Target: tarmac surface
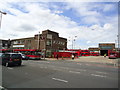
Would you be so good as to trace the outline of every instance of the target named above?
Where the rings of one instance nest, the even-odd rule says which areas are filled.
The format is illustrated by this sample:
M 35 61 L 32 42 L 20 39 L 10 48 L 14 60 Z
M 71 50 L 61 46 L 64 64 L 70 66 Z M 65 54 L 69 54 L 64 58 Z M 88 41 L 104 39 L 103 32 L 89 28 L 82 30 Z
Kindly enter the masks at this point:
M 120 67 L 120 58 L 116 59 L 109 59 L 108 57 L 98 56 L 82 56 L 77 58 L 76 57 L 73 61 L 71 58 L 57 58 L 59 59 L 55 58 L 45 58 L 45 60 L 64 60 L 76 62 L 84 62 L 91 63 L 100 64 L 104 64 L 111 65 L 116 67 Z
M 26 88 L 27 90 L 31 88 L 54 88 L 118 88 L 118 71 L 120 71 L 116 66 L 112 65 L 104 65 L 100 63 L 97 64 L 96 62 L 89 62 L 91 61 L 107 59 L 108 58 L 98 57 L 81 57 L 77 59 L 75 59 L 73 60 L 69 58 L 63 59 L 63 60 L 59 58 L 59 60 L 49 58 L 49 61 L 46 57 L 46 60 L 23 60 L 22 64 L 21 66 L 17 66 L 9 67 L 2 66 L 2 84 L 0 88 L 4 88 L 12 90 L 18 88 L 23 89 L 21 88 Z

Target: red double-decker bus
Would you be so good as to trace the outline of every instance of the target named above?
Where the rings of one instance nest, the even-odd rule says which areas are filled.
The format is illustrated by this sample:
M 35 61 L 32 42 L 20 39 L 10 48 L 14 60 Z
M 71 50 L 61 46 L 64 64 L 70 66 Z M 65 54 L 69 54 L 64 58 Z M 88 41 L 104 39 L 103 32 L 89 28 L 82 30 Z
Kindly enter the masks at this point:
M 81 50 L 81 56 L 90 56 L 90 51 L 88 50 Z
M 99 51 L 90 51 L 90 56 L 100 56 L 100 55 Z
M 0 49 L 1 53 L 7 53 L 11 52 L 24 54 L 30 59 L 41 59 L 41 50 L 33 49 Z
M 120 51 L 116 50 L 108 50 L 108 58 L 120 58 Z
M 28 58 L 29 56 L 29 59 L 41 59 L 41 50 L 33 49 L 13 49 L 13 52 L 25 54 Z

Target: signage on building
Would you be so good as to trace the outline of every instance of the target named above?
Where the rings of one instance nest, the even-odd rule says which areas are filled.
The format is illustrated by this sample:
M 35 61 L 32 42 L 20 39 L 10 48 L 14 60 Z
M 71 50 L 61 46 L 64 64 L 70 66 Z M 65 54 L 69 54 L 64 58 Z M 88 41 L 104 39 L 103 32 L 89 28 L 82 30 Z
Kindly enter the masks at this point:
M 109 50 L 110 48 L 110 50 L 114 48 L 111 46 L 100 46 L 100 49 L 105 50 Z
M 13 47 L 24 47 L 24 45 L 13 45 Z
M 113 43 L 107 43 L 103 44 L 99 44 L 99 48 L 102 50 L 111 50 L 115 48 L 115 44 Z

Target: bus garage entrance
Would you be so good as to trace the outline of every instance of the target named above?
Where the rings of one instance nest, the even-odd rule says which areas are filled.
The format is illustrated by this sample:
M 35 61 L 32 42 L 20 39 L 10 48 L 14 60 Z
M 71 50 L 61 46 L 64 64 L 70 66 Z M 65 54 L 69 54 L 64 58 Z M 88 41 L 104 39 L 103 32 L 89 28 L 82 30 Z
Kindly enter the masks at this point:
M 99 43 L 100 52 L 100 55 L 104 56 L 102 55 L 106 54 L 108 57 L 108 50 L 111 50 L 115 49 L 115 43 Z
M 105 53 L 108 57 L 108 50 L 100 50 L 100 55 L 103 56 L 104 56 Z

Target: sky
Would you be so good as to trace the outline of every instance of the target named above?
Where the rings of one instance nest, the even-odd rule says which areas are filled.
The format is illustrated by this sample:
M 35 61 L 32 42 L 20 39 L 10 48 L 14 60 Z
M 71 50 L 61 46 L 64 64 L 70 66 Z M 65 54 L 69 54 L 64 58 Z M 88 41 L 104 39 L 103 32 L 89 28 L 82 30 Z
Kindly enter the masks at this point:
M 68 48 L 72 48 L 72 40 L 73 42 L 73 48 L 76 49 L 86 49 L 90 47 L 98 47 L 99 42 L 100 43 L 118 43 L 118 37 L 117 39 L 118 31 L 118 0 L 108 0 L 105 2 L 102 0 L 93 0 L 95 1 L 85 0 L 84 2 L 75 0 L 56 0 L 42 0 L 1 0 L 0 3 L 0 11 L 6 12 L 8 14 L 6 15 L 2 15 L 2 20 L 0 34 L 0 39 L 4 39 L 6 40 L 10 39 L 14 39 L 30 37 L 34 37 L 35 34 L 42 33 L 42 31 L 49 29 L 49 30 L 53 31 L 58 32 L 60 37 L 68 38 L 67 39 L 68 44 L 67 46 Z

